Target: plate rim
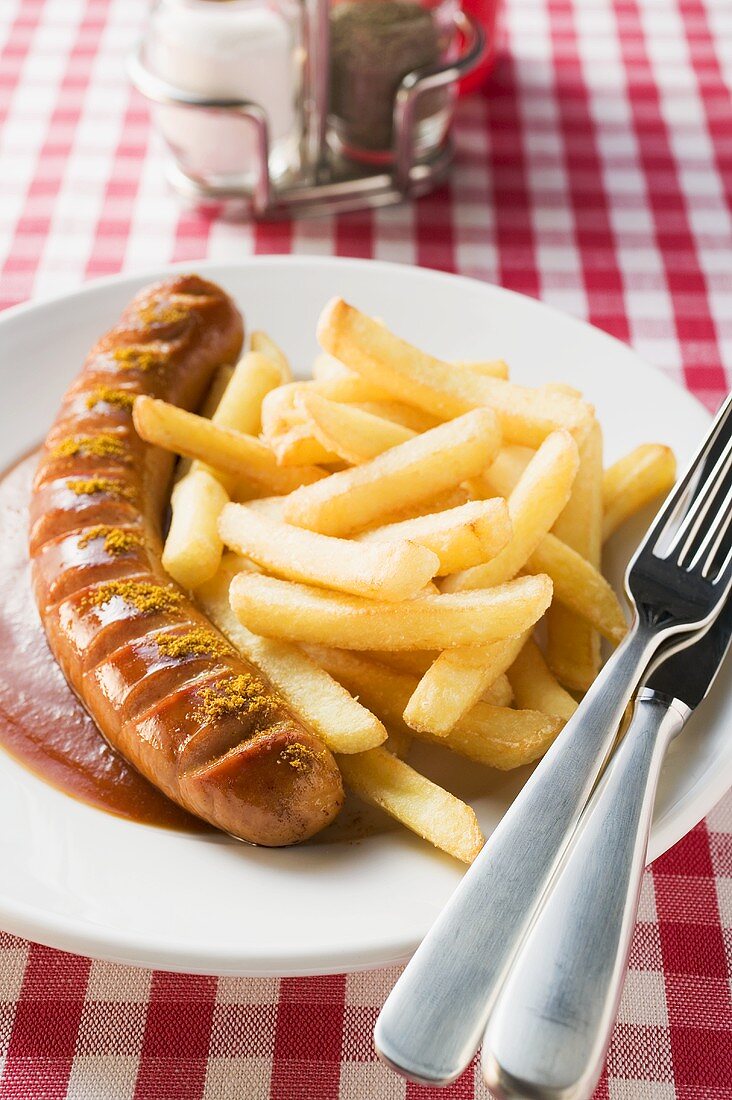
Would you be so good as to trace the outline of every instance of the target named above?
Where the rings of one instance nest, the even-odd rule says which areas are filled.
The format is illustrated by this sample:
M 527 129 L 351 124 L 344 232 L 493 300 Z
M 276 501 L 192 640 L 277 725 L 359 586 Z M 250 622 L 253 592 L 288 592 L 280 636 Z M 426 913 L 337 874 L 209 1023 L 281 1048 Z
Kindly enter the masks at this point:
M 211 950 L 208 964 L 191 965 L 189 944 L 176 948 L 169 938 L 154 944 L 149 938 L 130 931 L 122 944 L 118 932 L 100 928 L 95 931 L 64 913 L 49 914 L 49 909 L 10 899 L 0 891 L 0 926 L 9 932 L 60 949 L 123 964 L 202 974 L 269 976 L 299 976 L 367 970 L 407 961 L 417 945 L 410 940 L 392 938 L 392 958 L 385 962 L 385 951 L 371 942 L 356 961 L 351 947 L 336 947 L 326 956 L 311 949 L 304 966 L 302 953 L 274 957 L 265 954 L 258 957 L 250 944 L 246 967 Z M 583 328 L 604 339 L 615 353 L 631 354 L 653 374 L 661 389 L 670 387 L 698 406 L 709 422 L 712 416 L 696 395 L 643 358 L 634 347 L 586 321 L 537 298 L 472 277 L 404 263 L 348 257 L 277 254 L 253 254 L 234 259 L 182 261 L 131 271 L 124 271 L 84 282 L 71 289 L 33 298 L 0 312 L 0 334 L 5 326 L 21 321 L 26 315 L 63 302 L 75 302 L 91 297 L 108 287 L 137 286 L 184 271 L 206 272 L 261 267 L 382 269 L 407 273 L 411 279 L 471 284 L 499 299 L 509 296 L 561 320 Z M 730 772 L 721 767 L 702 789 L 688 797 L 677 811 L 672 808 L 655 824 L 649 845 L 648 864 L 654 861 L 692 830 L 713 808 L 730 787 Z M 186 951 L 189 957 L 184 963 L 178 961 Z

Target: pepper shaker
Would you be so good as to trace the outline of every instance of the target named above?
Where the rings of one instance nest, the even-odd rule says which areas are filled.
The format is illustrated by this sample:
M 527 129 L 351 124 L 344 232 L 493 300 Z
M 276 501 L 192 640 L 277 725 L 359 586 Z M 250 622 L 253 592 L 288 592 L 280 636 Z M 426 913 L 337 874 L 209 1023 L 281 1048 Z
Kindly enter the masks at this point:
M 389 164 L 393 156 L 393 116 L 395 96 L 405 76 L 417 70 L 429 69 L 454 59 L 457 48 L 455 16 L 459 8 L 459 0 L 335 0 L 331 9 L 330 28 L 330 125 L 342 153 L 354 160 L 371 164 Z M 414 153 L 417 160 L 427 158 L 443 144 L 451 120 L 456 89 L 452 87 L 435 89 L 420 97 L 416 121 Z

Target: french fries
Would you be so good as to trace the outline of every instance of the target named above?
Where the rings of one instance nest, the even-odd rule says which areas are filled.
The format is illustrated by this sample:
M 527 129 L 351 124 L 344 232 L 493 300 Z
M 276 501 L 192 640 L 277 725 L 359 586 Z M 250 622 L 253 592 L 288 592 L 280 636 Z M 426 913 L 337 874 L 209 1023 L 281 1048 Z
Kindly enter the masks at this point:
M 605 473 L 603 480 L 603 537 L 606 541 L 629 517 L 658 497 L 667 494 L 674 485 L 676 478 L 676 462 L 672 451 L 667 447 L 657 444 L 647 444 L 639 447 L 612 465 Z
M 449 749 L 475 762 L 501 770 L 509 770 L 532 762 L 543 755 L 563 725 L 563 721 L 555 716 L 547 716 L 533 710 L 512 710 L 480 702 L 443 737 L 427 731 L 412 731 L 404 722 L 402 716 L 416 685 L 415 678 L 354 654 L 317 647 L 310 651 L 315 661 L 382 719 L 389 730 L 402 731 L 422 741 Z
M 497 359 L 495 360 L 452 360 L 452 365 L 457 368 L 472 371 L 483 376 L 507 380 L 509 375 L 508 367 L 504 360 Z
M 444 591 L 455 592 L 499 584 L 514 577 L 525 564 L 543 537 L 552 527 L 568 500 L 579 463 L 578 447 L 568 432 L 555 432 L 546 439 L 529 463 L 508 500 L 508 510 L 512 528 L 512 537 L 507 546 L 491 561 L 450 577 L 444 584 Z
M 275 455 L 278 465 L 285 467 L 294 467 L 323 464 L 330 465 L 339 461 L 339 456 L 326 448 L 313 434 L 310 426 L 306 424 L 297 425 L 278 435 L 271 437 L 267 441 Z
M 294 641 L 353 649 L 444 649 L 456 646 L 483 645 L 526 631 L 541 617 L 551 601 L 552 585 L 546 576 L 523 577 L 495 588 L 445 595 L 431 595 L 396 604 L 332 592 L 254 574 L 242 573 L 233 579 L 230 594 L 231 605 L 241 622 L 255 633 Z
M 308 485 L 290 495 L 284 513 L 287 522 L 331 535 L 346 535 L 364 527 L 378 516 L 404 508 L 441 493 L 486 467 L 499 448 L 500 434 L 496 420 L 490 410 L 480 409 L 442 425 L 389 450 L 363 465 L 333 474 L 324 481 L 322 487 Z
M 483 486 L 483 495 L 497 495 L 508 498 L 514 490 L 524 473 L 535 452 L 531 448 L 514 445 L 502 447 L 495 459 L 482 478 Z
M 485 841 L 474 812 L 470 807 L 417 772 L 384 748 L 375 748 L 367 752 L 336 758 L 346 783 L 363 800 L 380 807 L 411 830 L 445 852 L 466 863 L 471 863 L 482 847 Z
M 175 486 L 171 499 L 171 522 L 162 557 L 163 564 L 169 575 L 185 588 L 193 589 L 214 575 L 221 559 L 222 544 L 217 531 L 217 518 L 235 484 L 235 476 L 223 474 L 195 460 Z M 266 355 L 251 352 L 244 355 L 222 385 L 219 380 L 226 376 L 219 374 L 212 389 L 216 391 L 216 404 L 212 411 L 212 421 L 217 426 L 254 434 L 259 431 L 261 406 L 264 395 L 280 383 L 281 371 Z
M 299 648 L 284 642 L 256 636 L 242 626 L 230 608 L 228 594 L 229 586 L 237 565 L 226 557 L 219 573 L 195 592 L 197 600 L 210 619 L 241 653 L 261 669 L 281 695 L 332 751 L 342 754 L 360 753 L 378 746 L 386 740 L 387 734 L 381 722 Z
M 509 670 L 508 676 L 514 692 L 517 707 L 533 709 L 568 721 L 577 708 L 577 702 L 555 679 L 537 645 L 532 639 L 528 639 Z
M 365 651 L 365 656 L 389 667 L 422 678 L 427 671 L 440 655 L 437 651 Z M 513 691 L 506 675 L 502 674 L 497 677 L 489 688 L 485 690 L 480 698 L 484 701 L 495 706 L 508 707 L 513 701 Z
M 627 627 L 621 606 L 609 583 L 587 560 L 550 533 L 545 536 L 527 562 L 528 572 L 544 572 L 552 579 L 555 599 L 574 612 L 598 631 L 613 644 L 619 643 L 625 635 Z
M 183 587 L 190 590 L 196 588 L 215 574 L 221 560 L 223 545 L 217 526 L 219 515 L 230 499 L 224 484 L 204 467 L 196 468 L 195 462 L 192 469 L 174 486 L 171 497 L 171 522 L 162 555 L 162 563 L 167 573 Z
M 236 366 L 230 379 L 212 416 L 212 422 L 222 428 L 227 428 L 250 435 L 258 435 L 261 425 L 261 412 L 263 401 L 268 393 L 274 390 L 281 382 L 281 368 L 268 355 L 253 351 L 244 355 Z
M 433 551 L 439 558 L 438 575 L 450 574 L 488 561 L 495 557 L 510 540 L 512 530 L 507 507 L 503 500 L 496 498 L 491 500 L 470 502 L 452 509 L 382 526 L 356 536 L 356 541 L 363 543 L 406 540 L 417 543 Z
M 200 417 L 149 397 L 135 399 L 134 424 L 143 439 L 181 455 L 163 563 L 243 655 L 262 671 L 300 719 L 334 752 L 348 788 L 442 850 L 469 864 L 484 842 L 473 808 L 404 762 L 413 739 L 502 771 L 533 763 L 545 753 L 578 705 L 567 689 L 584 692 L 600 668 L 599 636 L 617 644 L 627 630 L 622 607 L 600 570 L 601 543 L 632 513 L 671 487 L 676 472 L 672 453 L 658 444 L 639 447 L 603 473 L 601 428 L 579 392 L 559 381 L 530 389 L 508 381 L 508 367 L 500 359 L 440 361 L 397 338 L 383 325 L 338 299 L 325 308 L 317 330 L 322 348 L 310 381 L 294 381 L 287 358 L 267 333 L 253 332 L 250 350 L 235 368 L 218 370 Z M 531 635 L 548 611 L 540 645 Z
M 582 555 L 598 571 L 601 563 L 603 507 L 602 502 L 602 435 L 599 423 L 595 420 L 580 446 L 580 464 L 569 501 L 554 526 L 553 533 L 567 545 Z M 596 676 L 600 666 L 600 640 L 597 632 L 588 622 L 556 600 L 547 613 L 547 654 L 549 666 L 563 684 L 578 691 L 586 691 Z
M 279 522 L 240 504 L 227 504 L 219 517 L 219 534 L 225 545 L 249 558 L 270 573 L 296 581 L 372 598 L 393 601 L 409 600 L 417 596 L 436 573 L 440 564 L 438 556 L 426 547 L 406 541 L 384 542 L 362 547 L 351 541 L 318 534 Z
M 292 372 L 288 359 L 282 350 L 266 332 L 259 330 L 252 332 L 250 340 L 251 350 L 267 357 L 277 366 L 280 374 L 280 383 L 285 384 L 292 381 Z
M 391 420 L 415 432 L 423 432 L 436 426 L 439 422 L 436 418 L 415 407 L 396 401 L 386 400 L 354 403 L 354 407 L 386 420 Z M 333 401 L 337 398 L 328 398 Z M 327 395 L 321 393 L 321 397 Z
M 133 412 L 134 425 L 139 435 L 148 442 L 193 459 L 198 459 L 220 471 L 235 474 L 239 481 L 245 481 L 270 493 L 281 494 L 326 477 L 325 473 L 315 467 L 303 466 L 292 469 L 283 469 L 278 466 L 273 452 L 257 438 L 216 426 L 212 422 L 163 401 L 140 395 L 135 401 Z
M 589 408 L 580 400 L 560 393 L 541 394 L 498 378 L 487 377 L 470 370 L 459 370 L 420 351 L 393 335 L 384 327 L 340 299 L 334 299 L 323 311 L 318 326 L 318 338 L 322 348 L 367 380 L 387 390 L 400 400 L 413 404 L 443 419 L 459 416 L 469 410 L 487 406 L 496 411 L 505 440 L 535 447 L 554 430 L 584 431 L 590 416 Z
M 458 648 L 444 651 L 424 674 L 417 685 L 404 711 L 404 720 L 411 729 L 445 736 L 471 709 L 513 663 L 527 638 L 524 634 L 505 639 L 487 646 Z
M 376 416 L 353 406 L 337 404 L 313 392 L 301 394 L 300 400 L 309 417 L 309 427 L 318 443 L 322 445 L 323 449 L 352 464 L 360 464 L 376 457 L 389 449 L 414 438 L 417 433 L 393 421 Z

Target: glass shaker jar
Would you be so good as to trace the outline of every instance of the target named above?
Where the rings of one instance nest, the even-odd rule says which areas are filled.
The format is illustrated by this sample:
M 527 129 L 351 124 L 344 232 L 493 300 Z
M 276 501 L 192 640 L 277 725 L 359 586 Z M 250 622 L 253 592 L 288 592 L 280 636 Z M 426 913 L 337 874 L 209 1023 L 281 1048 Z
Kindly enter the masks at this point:
M 330 18 L 330 127 L 343 153 L 352 159 L 373 164 L 387 164 L 393 157 L 393 116 L 395 97 L 403 78 L 411 72 L 451 61 L 458 51 L 455 17 L 460 0 L 334 0 Z M 415 140 L 415 154 L 418 160 L 428 156 L 443 144 L 452 116 L 455 92 L 454 87 L 435 89 L 424 93 L 418 101 Z
M 270 137 L 269 175 L 277 182 L 297 166 L 302 125 L 300 68 L 302 63 L 301 22 L 298 0 L 157 0 L 150 18 L 143 54 L 146 66 L 156 76 L 183 92 L 207 97 L 246 100 L 257 103 L 266 113 Z M 157 106 L 156 122 L 184 174 L 215 186 L 250 188 L 257 176 L 257 137 L 250 119 L 232 114 L 211 114 L 189 106 Z

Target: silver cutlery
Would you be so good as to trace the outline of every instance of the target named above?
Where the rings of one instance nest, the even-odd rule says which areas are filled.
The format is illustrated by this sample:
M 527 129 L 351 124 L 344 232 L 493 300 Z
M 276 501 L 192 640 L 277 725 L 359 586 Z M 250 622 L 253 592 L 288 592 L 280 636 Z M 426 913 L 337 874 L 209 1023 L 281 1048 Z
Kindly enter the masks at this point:
M 627 569 L 626 588 L 634 619 L 627 636 L 606 664 L 580 706 L 490 838 L 409 963 L 386 1002 L 375 1027 L 375 1046 L 383 1060 L 405 1076 L 429 1084 L 447 1084 L 464 1071 L 479 1045 L 495 1000 L 518 948 L 523 941 L 599 775 L 613 747 L 622 716 L 654 654 L 675 635 L 695 633 L 713 620 L 725 602 L 732 586 L 732 555 L 729 532 L 732 513 L 732 397 L 727 398 L 686 474 L 668 498 Z
M 584 1100 L 591 1095 L 600 1075 L 622 991 L 638 905 L 658 779 L 667 747 L 708 693 L 727 652 L 732 634 L 732 607 L 730 603 L 701 639 L 661 660 L 637 696 L 632 719 L 582 817 L 544 905 L 509 974 L 490 1019 L 483 1044 L 482 1065 L 484 1080 L 499 1098 L 530 1097 L 536 1100 Z

